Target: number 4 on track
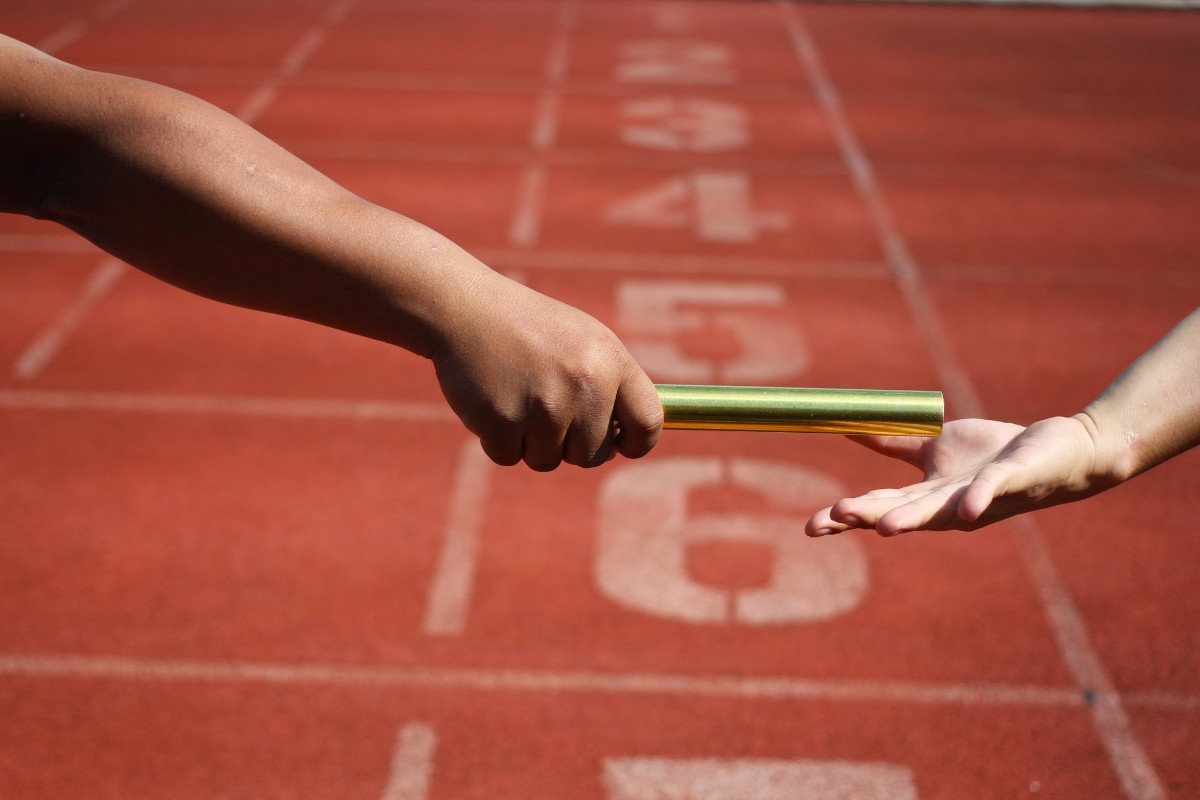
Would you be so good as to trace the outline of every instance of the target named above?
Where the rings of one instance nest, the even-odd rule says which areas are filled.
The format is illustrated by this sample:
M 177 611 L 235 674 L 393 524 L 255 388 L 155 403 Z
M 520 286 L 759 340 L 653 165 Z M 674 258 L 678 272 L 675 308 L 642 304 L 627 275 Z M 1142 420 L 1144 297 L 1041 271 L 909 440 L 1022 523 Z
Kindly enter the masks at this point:
M 676 177 L 617 203 L 610 207 L 604 218 L 608 223 L 659 228 L 691 228 L 700 240 L 712 242 L 749 243 L 757 241 L 760 231 L 787 229 L 790 220 L 781 212 L 763 212 L 753 209 L 749 177 L 743 171 L 700 171 Z

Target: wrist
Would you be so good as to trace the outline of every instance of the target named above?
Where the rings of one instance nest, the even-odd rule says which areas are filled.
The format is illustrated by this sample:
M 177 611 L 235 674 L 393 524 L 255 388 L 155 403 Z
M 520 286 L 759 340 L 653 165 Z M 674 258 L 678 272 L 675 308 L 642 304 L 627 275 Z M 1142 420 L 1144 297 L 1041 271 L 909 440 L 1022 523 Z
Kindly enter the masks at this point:
M 1136 439 L 1132 434 L 1122 435 L 1119 426 L 1105 416 L 1101 410 L 1089 406 L 1072 417 L 1082 426 L 1090 441 L 1093 452 L 1092 466 L 1090 472 L 1090 482 L 1099 490 L 1110 488 L 1124 482 L 1138 473 L 1136 450 L 1134 446 Z

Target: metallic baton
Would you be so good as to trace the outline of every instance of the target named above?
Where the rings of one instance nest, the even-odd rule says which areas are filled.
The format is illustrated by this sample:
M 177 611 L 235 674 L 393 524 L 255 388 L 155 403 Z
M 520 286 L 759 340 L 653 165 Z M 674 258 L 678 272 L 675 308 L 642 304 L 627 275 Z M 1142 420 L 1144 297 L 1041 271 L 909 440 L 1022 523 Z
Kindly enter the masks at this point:
M 656 386 L 664 411 L 665 427 L 671 429 L 767 431 L 932 436 L 940 434 L 944 418 L 944 404 L 941 391 L 919 391 L 662 384 Z

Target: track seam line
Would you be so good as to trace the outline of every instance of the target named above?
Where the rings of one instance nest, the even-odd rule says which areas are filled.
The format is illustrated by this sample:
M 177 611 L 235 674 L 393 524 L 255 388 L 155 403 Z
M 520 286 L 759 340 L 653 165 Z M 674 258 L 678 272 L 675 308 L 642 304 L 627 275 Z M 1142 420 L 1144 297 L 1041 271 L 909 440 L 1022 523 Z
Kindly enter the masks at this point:
M 928 683 L 872 680 L 753 677 L 660 673 L 534 670 L 411 666 L 407 667 L 363 666 L 310 663 L 233 662 L 84 655 L 25 655 L 0 656 L 0 677 L 22 677 L 42 679 L 103 679 L 154 682 L 186 681 L 278 685 L 354 686 L 460 689 L 488 692 L 550 692 L 619 695 L 670 695 L 772 700 L 806 700 L 848 702 L 889 702 L 928 705 L 999 707 L 1082 707 L 1086 700 L 1073 688 L 1011 684 Z
M 1022 518 L 1014 521 L 1018 524 L 1016 541 L 1027 573 L 1039 597 L 1062 656 L 1091 707 L 1094 725 L 1125 793 L 1132 800 L 1162 800 L 1166 794 L 1153 767 L 1134 734 L 1126 712 L 1089 635 L 1085 621 L 1075 605 L 1034 523 Z M 874 176 L 872 166 L 846 119 L 836 88 L 825 71 L 820 55 L 792 0 L 778 0 L 797 54 L 807 71 L 820 104 L 824 108 L 856 184 L 876 224 L 876 229 L 894 274 L 933 356 L 948 393 L 964 416 L 983 417 L 982 405 L 966 374 L 946 345 L 945 335 L 921 281 L 920 270 L 901 237 Z

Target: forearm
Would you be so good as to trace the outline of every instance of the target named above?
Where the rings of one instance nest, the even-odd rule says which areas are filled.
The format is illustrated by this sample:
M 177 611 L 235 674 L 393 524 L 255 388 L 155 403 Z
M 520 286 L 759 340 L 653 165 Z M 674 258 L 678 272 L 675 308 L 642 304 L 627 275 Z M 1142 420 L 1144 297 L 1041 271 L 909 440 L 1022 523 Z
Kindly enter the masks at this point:
M 1194 311 L 1137 360 L 1076 418 L 1087 428 L 1096 445 L 1096 464 L 1093 471 L 1109 484 L 1124 481 L 1200 443 L 1200 312 Z
M 413 221 L 357 198 L 233 117 L 196 99 L 153 84 L 76 69 L 10 44 L 0 56 L 29 59 L 14 85 L 0 92 L 0 144 L 4 144 L 0 172 L 9 187 L 0 194 L 4 209 L 56 220 L 140 268 L 194 292 L 228 302 L 298 317 L 387 341 L 428 356 L 434 351 L 463 296 L 489 270 L 449 241 Z

